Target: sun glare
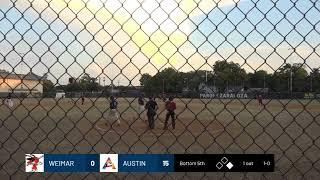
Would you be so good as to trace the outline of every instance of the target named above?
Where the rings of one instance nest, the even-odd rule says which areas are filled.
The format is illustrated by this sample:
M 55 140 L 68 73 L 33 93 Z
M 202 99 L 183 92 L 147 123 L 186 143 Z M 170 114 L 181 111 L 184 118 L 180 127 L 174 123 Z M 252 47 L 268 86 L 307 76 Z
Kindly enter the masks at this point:
M 86 11 L 86 13 L 96 14 L 97 19 L 103 23 L 108 24 L 102 27 L 107 32 L 115 26 L 120 26 L 123 31 L 129 36 L 131 41 L 140 48 L 142 53 L 154 63 L 157 65 L 162 66 L 169 61 L 171 65 L 176 65 L 179 60 L 172 52 L 176 52 L 178 47 L 182 45 L 186 42 L 191 31 L 188 23 L 184 21 L 190 13 L 194 16 L 201 15 L 196 13 L 201 12 L 207 13 L 216 6 L 226 6 L 239 1 L 240 0 L 222 0 L 217 2 L 210 0 L 166 0 L 162 1 L 150 0 L 107 0 L 104 4 L 98 0 L 90 0 L 86 1 L 76 0 L 54 0 L 50 2 L 50 6 L 54 9 L 60 9 L 67 6 L 75 14 L 82 13 L 82 11 Z M 59 13 L 61 20 L 69 18 L 63 16 L 71 16 L 67 13 Z M 187 25 L 179 26 L 178 25 L 183 22 Z M 198 7 L 202 11 L 195 11 Z M 77 18 L 81 22 L 85 21 L 84 20 Z

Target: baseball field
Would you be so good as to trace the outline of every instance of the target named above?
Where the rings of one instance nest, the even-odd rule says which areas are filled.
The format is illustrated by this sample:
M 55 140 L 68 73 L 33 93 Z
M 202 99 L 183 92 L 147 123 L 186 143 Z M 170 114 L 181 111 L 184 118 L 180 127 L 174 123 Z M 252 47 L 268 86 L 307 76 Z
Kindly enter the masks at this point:
M 35 179 L 103 179 L 104 177 L 125 179 L 237 179 L 241 178 L 252 179 L 303 179 L 318 179 L 320 169 L 320 102 L 316 100 L 264 100 L 264 106 L 258 106 L 257 100 L 231 99 L 174 99 L 177 104 L 176 117 L 177 117 L 175 130 L 170 126 L 167 131 L 162 130 L 166 112 L 164 106 L 164 102 L 157 100 L 159 107 L 154 130 L 148 130 L 145 114 L 139 117 L 137 112 L 138 106 L 137 98 L 118 98 L 119 105 L 118 110 L 120 115 L 121 125 L 117 126 L 115 122 L 111 122 L 108 118 L 108 111 L 109 101 L 105 98 L 90 99 L 86 98 L 84 105 L 81 105 L 80 99 L 45 99 L 27 98 L 25 99 L 14 99 L 14 107 L 8 108 L 2 100 L 0 107 L 0 139 L 1 143 L 0 154 L 0 162 L 3 168 L 0 175 L 5 178 L 22 179 L 30 178 Z M 90 174 L 84 173 L 76 174 L 64 173 L 48 174 L 24 174 L 24 157 L 26 153 L 125 153 L 206 153 L 210 154 L 233 153 L 241 154 L 246 153 L 266 153 L 275 154 L 276 167 L 274 173 L 181 173 L 131 174 L 120 173 L 116 174 Z M 105 124 L 108 120 L 113 125 L 109 127 Z

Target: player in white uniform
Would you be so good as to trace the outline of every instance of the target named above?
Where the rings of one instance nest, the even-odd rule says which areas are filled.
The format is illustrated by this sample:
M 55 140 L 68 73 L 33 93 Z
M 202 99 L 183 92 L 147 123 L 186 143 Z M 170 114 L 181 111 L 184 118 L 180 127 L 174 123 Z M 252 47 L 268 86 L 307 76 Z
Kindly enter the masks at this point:
M 12 97 L 11 93 L 9 93 L 5 101 L 6 105 L 10 108 L 12 108 L 14 105 L 12 98 Z
M 141 95 L 138 99 L 138 115 L 142 120 L 146 121 L 146 119 L 144 115 L 143 114 L 145 110 L 145 104 L 144 100 L 142 96 Z

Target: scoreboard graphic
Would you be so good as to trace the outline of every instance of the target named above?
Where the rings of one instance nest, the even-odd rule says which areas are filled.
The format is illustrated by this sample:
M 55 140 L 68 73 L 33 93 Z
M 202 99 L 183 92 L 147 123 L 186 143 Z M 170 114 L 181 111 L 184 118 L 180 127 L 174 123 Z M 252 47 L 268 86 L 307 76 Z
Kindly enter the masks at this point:
M 207 172 L 274 172 L 274 154 L 229 154 L 225 155 L 215 154 L 26 154 L 25 157 L 26 172 L 40 172 L 98 172 L 105 173 L 128 172 Z

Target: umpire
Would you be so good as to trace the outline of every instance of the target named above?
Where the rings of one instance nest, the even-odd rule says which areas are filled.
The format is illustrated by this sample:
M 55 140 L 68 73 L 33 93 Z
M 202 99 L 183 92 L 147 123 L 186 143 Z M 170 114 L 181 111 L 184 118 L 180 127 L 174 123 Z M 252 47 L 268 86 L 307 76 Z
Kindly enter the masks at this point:
M 155 119 L 154 118 L 156 114 L 156 112 L 158 108 L 158 106 L 155 100 L 151 97 L 149 97 L 149 101 L 146 103 L 145 108 L 146 110 L 147 108 L 147 112 L 149 127 L 150 129 L 154 129 L 155 124 L 154 126 L 155 121 L 154 123 Z

